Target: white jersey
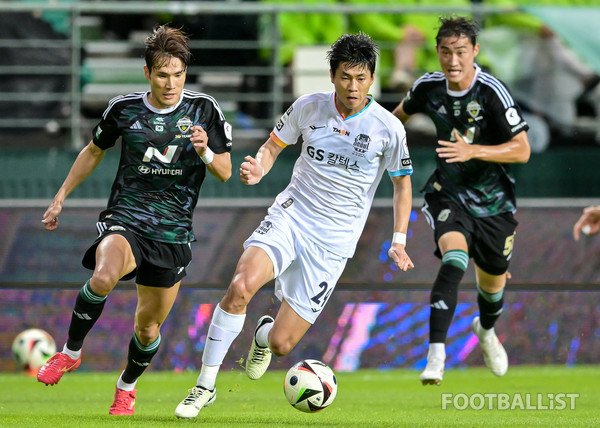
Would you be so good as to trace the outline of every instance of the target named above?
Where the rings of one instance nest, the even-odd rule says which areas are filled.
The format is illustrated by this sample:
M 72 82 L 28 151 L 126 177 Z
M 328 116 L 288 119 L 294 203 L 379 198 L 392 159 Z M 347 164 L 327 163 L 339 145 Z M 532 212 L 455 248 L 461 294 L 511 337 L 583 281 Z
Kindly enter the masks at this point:
M 335 107 L 335 92 L 310 94 L 298 98 L 280 119 L 271 134 L 272 139 L 282 146 L 294 144 L 302 137 L 302 151 L 294 167 L 290 183 L 277 197 L 269 212 L 280 211 L 289 215 L 298 226 L 297 232 L 335 254 L 346 257 L 352 257 L 366 221 L 376 189 L 386 168 L 390 176 L 412 175 L 412 165 L 406 142 L 406 133 L 400 121 L 372 98 L 364 109 L 350 117 L 344 118 Z

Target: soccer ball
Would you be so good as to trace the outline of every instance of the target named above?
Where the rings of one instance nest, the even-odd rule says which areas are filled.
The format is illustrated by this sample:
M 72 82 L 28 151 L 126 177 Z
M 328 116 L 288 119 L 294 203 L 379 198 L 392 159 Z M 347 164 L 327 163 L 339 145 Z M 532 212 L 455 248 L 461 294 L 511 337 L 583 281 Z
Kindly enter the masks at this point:
M 335 399 L 337 391 L 337 382 L 335 374 L 327 365 L 320 361 L 312 359 L 307 359 L 297 363 L 289 369 L 285 378 L 284 387 L 284 392 L 288 401 L 294 408 L 307 413 L 313 413 L 324 409 L 330 405 Z
M 56 353 L 56 345 L 54 340 L 51 335 L 43 330 L 34 328 L 23 331 L 16 336 L 12 344 L 12 351 L 16 359 L 17 363 L 22 369 L 29 370 L 37 370 L 42 367 L 49 358 Z

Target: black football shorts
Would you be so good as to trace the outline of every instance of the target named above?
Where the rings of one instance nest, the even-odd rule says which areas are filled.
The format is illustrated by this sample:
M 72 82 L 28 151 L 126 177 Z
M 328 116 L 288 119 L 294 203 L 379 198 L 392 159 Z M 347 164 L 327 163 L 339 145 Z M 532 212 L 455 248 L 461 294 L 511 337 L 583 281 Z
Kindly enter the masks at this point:
M 459 204 L 445 196 L 438 193 L 426 193 L 425 198 L 425 203 L 422 210 L 428 222 L 433 229 L 436 246 L 435 255 L 441 259 L 441 253 L 437 244 L 440 237 L 449 231 L 457 231 L 464 235 L 468 243 L 469 255 L 482 270 L 491 275 L 502 275 L 508 270 L 509 263 L 512 256 L 515 233 L 518 223 L 511 212 L 488 217 L 478 218 L 472 216 Z
M 132 250 L 136 264 L 136 269 L 124 276 L 122 280 L 136 279 L 136 283 L 145 286 L 170 288 L 186 276 L 186 267 L 190 262 L 192 257 L 190 244 L 174 244 L 151 240 L 140 236 L 128 230 L 121 224 L 102 222 L 98 222 L 97 226 L 100 233 L 98 237 L 85 253 L 82 260 L 83 267 L 94 271 L 95 265 L 95 256 L 96 248 L 103 239 L 112 234 L 119 234 L 126 238 Z

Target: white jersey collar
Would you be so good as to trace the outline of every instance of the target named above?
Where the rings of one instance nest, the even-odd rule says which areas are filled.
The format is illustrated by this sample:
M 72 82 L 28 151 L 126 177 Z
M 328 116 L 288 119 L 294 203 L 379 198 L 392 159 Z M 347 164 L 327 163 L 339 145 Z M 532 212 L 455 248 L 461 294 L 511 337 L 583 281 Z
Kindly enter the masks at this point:
M 180 97 L 177 103 L 173 106 L 169 108 L 165 109 L 159 109 L 151 105 L 148 98 L 150 91 L 145 92 L 143 96 L 143 101 L 147 108 L 153 112 L 155 113 L 162 114 L 168 114 L 176 110 L 181 103 L 183 98 L 183 93 L 184 91 L 182 90 Z
M 457 97 L 462 97 L 472 89 L 478 79 L 480 72 L 481 74 L 481 69 L 475 62 L 474 64 L 475 72 L 472 81 L 470 85 L 470 87 L 465 90 L 461 91 L 454 91 L 449 89 L 448 85 L 448 81 L 446 78 L 446 86 L 447 92 L 450 96 Z
M 332 104 L 334 109 L 337 113 L 337 114 L 341 116 L 344 121 L 345 121 L 358 115 L 365 111 L 371 104 L 373 104 L 374 100 L 373 96 L 371 94 L 367 94 L 367 98 L 369 101 L 365 106 L 365 107 L 358 112 L 350 116 L 346 117 L 343 116 L 337 107 L 336 100 L 336 93 L 334 90 L 331 94 Z

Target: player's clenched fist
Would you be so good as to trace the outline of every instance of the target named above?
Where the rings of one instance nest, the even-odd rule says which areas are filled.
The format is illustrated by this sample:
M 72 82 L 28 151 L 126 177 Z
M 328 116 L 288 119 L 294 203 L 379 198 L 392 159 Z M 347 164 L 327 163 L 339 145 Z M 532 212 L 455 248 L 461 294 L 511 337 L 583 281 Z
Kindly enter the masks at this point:
M 413 263 L 403 247 L 396 245 L 392 245 L 388 252 L 388 256 L 392 259 L 399 269 L 403 271 L 411 270 L 415 267 Z
M 58 226 L 58 216 L 62 209 L 62 205 L 59 204 L 53 201 L 52 203 L 46 211 L 43 216 L 42 221 L 46 230 L 55 230 Z
M 197 125 L 192 127 L 192 135 L 190 139 L 196 152 L 197 152 L 199 156 L 204 156 L 208 148 L 208 138 L 207 134 L 204 129 L 200 126 Z
M 243 183 L 249 185 L 253 185 L 258 183 L 262 178 L 264 174 L 264 169 L 256 159 L 249 155 L 245 157 L 245 162 L 242 163 L 240 167 L 240 178 Z

